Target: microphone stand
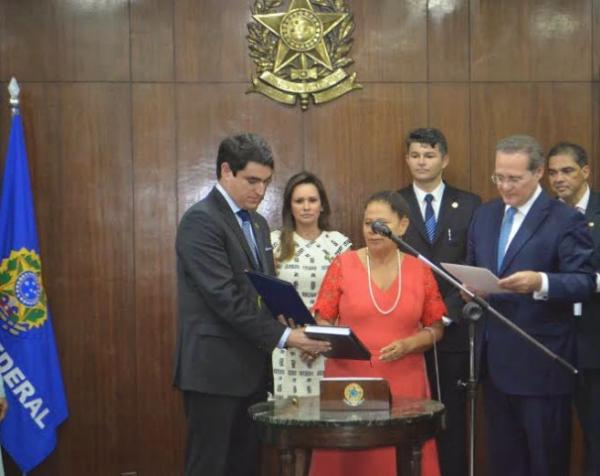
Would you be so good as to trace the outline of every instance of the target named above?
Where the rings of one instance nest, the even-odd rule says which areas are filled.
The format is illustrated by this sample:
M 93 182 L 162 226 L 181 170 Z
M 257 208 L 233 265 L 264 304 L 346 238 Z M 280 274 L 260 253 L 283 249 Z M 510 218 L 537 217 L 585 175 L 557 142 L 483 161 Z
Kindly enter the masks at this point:
M 469 354 L 469 371 L 468 380 L 465 382 L 461 380 L 457 381 L 457 386 L 465 389 L 466 393 L 468 423 L 467 431 L 468 441 L 468 476 L 474 476 L 475 438 L 475 431 L 477 390 L 477 381 L 475 367 L 475 323 L 481 318 L 483 311 L 479 304 L 472 301 L 463 306 L 462 312 L 463 314 L 462 318 L 468 320 Z
M 475 322 L 482 316 L 484 311 L 488 312 L 552 359 L 574 374 L 578 374 L 578 370 L 568 362 L 553 352 L 537 340 L 524 331 L 494 308 L 484 299 L 475 294 L 454 278 L 450 274 L 421 254 L 399 236 L 392 233 L 388 226 L 381 222 L 375 221 L 370 225 L 373 231 L 392 240 L 397 246 L 404 249 L 421 261 L 425 263 L 439 276 L 472 299 L 463 308 L 463 318 L 469 320 L 469 377 L 467 382 L 458 381 L 458 385 L 466 389 L 469 420 L 468 436 L 469 446 L 469 458 L 468 462 L 469 468 L 469 476 L 474 476 L 475 419 L 476 389 L 477 382 L 475 370 Z

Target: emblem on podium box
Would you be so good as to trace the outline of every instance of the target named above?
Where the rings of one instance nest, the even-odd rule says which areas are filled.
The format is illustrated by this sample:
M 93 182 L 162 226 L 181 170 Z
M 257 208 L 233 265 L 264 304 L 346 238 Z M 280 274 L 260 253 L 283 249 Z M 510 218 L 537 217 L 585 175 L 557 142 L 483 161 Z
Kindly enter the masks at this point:
M 344 388 L 344 397 L 343 402 L 352 407 L 361 405 L 364 401 L 364 391 L 361 385 L 353 381 Z

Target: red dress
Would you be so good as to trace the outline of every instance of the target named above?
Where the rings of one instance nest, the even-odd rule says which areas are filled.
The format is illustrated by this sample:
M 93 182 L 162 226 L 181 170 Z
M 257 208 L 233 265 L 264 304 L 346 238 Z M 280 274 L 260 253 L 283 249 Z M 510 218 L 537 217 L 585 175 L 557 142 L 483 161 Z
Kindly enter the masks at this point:
M 338 324 L 351 327 L 372 354 L 371 362 L 350 360 L 328 359 L 325 370 L 325 377 L 382 377 L 388 380 L 392 396 L 430 397 L 423 353 L 410 354 L 394 361 L 384 362 L 379 360 L 380 349 L 395 340 L 416 334 L 424 326 L 428 326 L 440 320 L 447 311 L 430 268 L 413 257 L 404 255 L 401 272 L 401 298 L 396 308 L 388 315 L 380 314 L 373 304 L 369 295 L 367 271 L 356 251 L 349 251 L 335 258 L 323 281 L 314 309 L 322 319 L 333 321 L 339 316 Z M 370 450 L 353 451 L 319 450 L 313 451 L 310 476 L 396 476 L 395 451 L 393 447 Z M 434 439 L 424 443 L 421 474 L 428 476 L 440 475 Z M 398 284 L 396 280 L 385 292 L 372 283 L 373 294 L 380 309 L 388 310 L 396 299 Z

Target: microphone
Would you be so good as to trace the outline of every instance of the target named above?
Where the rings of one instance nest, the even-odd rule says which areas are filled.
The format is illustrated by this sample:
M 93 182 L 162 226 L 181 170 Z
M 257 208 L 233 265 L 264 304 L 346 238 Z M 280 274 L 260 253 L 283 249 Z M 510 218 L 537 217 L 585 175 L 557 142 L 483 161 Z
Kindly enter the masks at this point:
M 395 235 L 389 227 L 383 221 L 379 220 L 374 220 L 370 225 L 373 232 L 388 238 L 393 241 L 396 245 L 427 264 L 435 270 L 435 265 L 425 257 L 421 255 L 418 251 L 402 239 L 401 235 Z
M 381 221 L 380 220 L 376 220 L 371 223 L 371 228 L 374 233 L 390 238 L 392 236 L 392 232 L 388 226 Z

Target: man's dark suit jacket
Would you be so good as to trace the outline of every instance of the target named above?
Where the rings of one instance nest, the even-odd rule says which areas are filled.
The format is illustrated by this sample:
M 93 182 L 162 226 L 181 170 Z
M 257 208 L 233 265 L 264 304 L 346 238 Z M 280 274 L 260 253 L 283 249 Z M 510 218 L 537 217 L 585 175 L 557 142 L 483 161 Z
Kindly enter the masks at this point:
M 243 271 L 256 268 L 251 250 L 236 217 L 220 192 L 215 187 L 206 198 L 192 206 L 184 215 L 179 225 L 176 242 L 178 290 L 178 325 L 174 374 L 174 383 L 180 390 L 243 397 L 257 391 L 267 375 L 268 362 L 285 328 L 273 318 L 266 308 L 258 308 L 258 295 Z M 264 273 L 274 274 L 274 266 L 268 226 L 264 218 L 257 213 L 250 212 Z
M 481 206 L 476 212 L 470 228 L 467 260 L 468 264 L 487 268 L 500 277 L 506 277 L 518 271 L 530 270 L 547 273 L 549 282 L 548 300 L 534 300 L 531 294 L 494 294 L 489 296 L 490 304 L 520 327 L 567 361 L 575 364 L 575 343 L 573 311 L 573 302 L 587 300 L 595 287 L 595 278 L 590 260 L 593 250 L 592 240 L 583 215 L 560 201 L 550 198 L 543 190 L 533 204 L 520 228 L 507 249 L 501 269 L 497 270 L 497 252 L 500 229 L 506 205 L 500 200 L 495 200 Z M 478 358 L 482 353 L 482 346 L 485 341 L 488 371 L 497 389 L 507 394 L 534 396 L 569 394 L 573 391 L 573 375 L 493 317 L 486 317 L 478 327 L 477 342 Z
M 583 313 L 581 317 L 575 317 L 575 321 L 577 330 L 578 364 L 578 368 L 596 369 L 600 368 L 600 293 L 594 293 L 589 301 L 583 305 Z M 585 215 L 586 220 L 593 239 L 595 251 L 592 258 L 592 263 L 595 270 L 600 272 L 600 193 L 596 192 L 590 192 L 590 196 Z
M 481 204 L 481 200 L 477 195 L 451 187 L 446 183 L 440 207 L 434 240 L 431 244 L 427 237 L 423 216 L 412 185 L 403 188 L 399 192 L 410 206 L 410 224 L 403 238 L 420 253 L 437 264 L 443 262 L 464 263 L 466 255 L 467 236 L 470 223 L 476 208 Z M 438 344 L 438 351 L 468 351 L 468 326 L 454 324 L 445 328 L 443 339 Z M 448 316 L 453 320 L 458 320 L 461 315 L 462 308 L 465 304 L 460 295 L 450 284 L 436 275 L 437 282 L 446 304 L 448 311 Z

